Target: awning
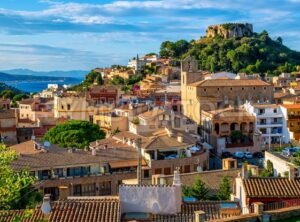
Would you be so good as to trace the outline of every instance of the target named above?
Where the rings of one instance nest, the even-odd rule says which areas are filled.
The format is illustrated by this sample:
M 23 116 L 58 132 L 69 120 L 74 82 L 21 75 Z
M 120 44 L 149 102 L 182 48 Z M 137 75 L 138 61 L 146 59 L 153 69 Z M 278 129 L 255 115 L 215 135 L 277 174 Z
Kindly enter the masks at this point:
M 109 164 L 111 168 L 122 168 L 133 167 L 137 167 L 138 163 L 138 161 L 136 160 L 129 160 L 125 161 L 121 161 L 113 162 L 109 162 Z M 143 159 L 142 162 L 142 166 L 147 166 L 145 161 Z

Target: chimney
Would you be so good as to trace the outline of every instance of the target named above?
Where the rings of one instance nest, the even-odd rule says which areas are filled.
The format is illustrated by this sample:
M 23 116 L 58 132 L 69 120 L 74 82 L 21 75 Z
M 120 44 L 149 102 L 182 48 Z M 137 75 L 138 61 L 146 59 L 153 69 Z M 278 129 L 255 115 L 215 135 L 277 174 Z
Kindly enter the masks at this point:
M 36 139 L 35 135 L 32 135 L 31 138 L 32 141 L 35 141 Z
M 242 179 L 248 179 L 248 164 L 246 163 L 244 163 L 242 167 Z
M 42 202 L 41 210 L 45 217 L 47 218 L 49 215 L 51 211 L 50 196 L 50 194 L 46 194 L 43 199 L 43 204 Z
M 289 166 L 289 180 L 294 180 L 295 178 L 295 168 L 293 166 Z
M 175 198 L 176 212 L 179 213 L 181 212 L 182 199 L 182 195 L 181 184 L 179 168 L 176 168 L 175 172 L 174 170 L 173 187 L 175 188 L 174 192 Z
M 180 173 L 178 168 L 177 167 L 175 171 L 174 169 L 173 185 L 174 186 L 181 186 Z
M 178 136 L 177 139 L 178 142 L 183 143 L 183 137 L 182 136 Z
M 92 151 L 91 151 L 93 156 L 96 156 L 97 153 L 95 148 L 93 148 Z

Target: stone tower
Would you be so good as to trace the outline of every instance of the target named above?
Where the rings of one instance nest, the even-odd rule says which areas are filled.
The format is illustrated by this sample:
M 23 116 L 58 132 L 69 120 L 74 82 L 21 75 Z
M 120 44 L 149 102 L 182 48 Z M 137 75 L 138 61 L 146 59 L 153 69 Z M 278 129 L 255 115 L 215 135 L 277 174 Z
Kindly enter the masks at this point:
M 188 116 L 189 116 L 187 112 L 187 105 L 191 105 L 188 100 L 188 85 L 195 82 L 203 80 L 203 76 L 202 72 L 198 69 L 198 62 L 195 58 L 190 56 L 185 59 L 181 61 L 181 100 L 183 111 L 184 114 Z

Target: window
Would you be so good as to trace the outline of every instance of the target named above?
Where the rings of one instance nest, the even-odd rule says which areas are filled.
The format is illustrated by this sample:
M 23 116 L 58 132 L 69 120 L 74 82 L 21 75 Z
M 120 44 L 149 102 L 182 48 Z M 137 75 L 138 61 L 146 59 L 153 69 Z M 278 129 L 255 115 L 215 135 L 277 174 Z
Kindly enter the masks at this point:
M 264 87 L 264 90 L 266 90 L 266 87 Z
M 292 121 L 290 124 L 290 127 L 294 127 L 294 123 Z
M 71 109 L 71 105 L 69 104 L 67 104 L 67 110 L 70 110 Z
M 73 195 L 76 196 L 81 196 L 81 185 L 74 185 L 73 188 Z
M 171 175 L 171 168 L 169 166 L 168 168 L 164 168 L 164 174 L 167 175 Z
M 150 176 L 149 170 L 144 170 L 144 178 L 149 178 Z
M 277 109 L 275 108 L 273 111 L 273 113 L 277 113 Z
M 203 91 L 206 92 L 206 89 L 204 87 Z
M 62 104 L 61 107 L 62 111 L 64 108 L 64 106 Z
M 85 196 L 95 196 L 96 194 L 96 184 L 94 183 L 92 184 L 88 184 L 82 185 L 82 195 Z
M 111 182 L 109 181 L 107 182 L 105 182 L 99 183 L 99 192 L 100 196 L 105 195 L 111 195 Z
M 190 165 L 185 165 L 184 168 L 184 173 L 189 173 L 190 171 Z
M 220 91 L 220 88 L 217 88 L 218 91 Z
M 255 88 L 257 87 L 253 87 L 253 90 L 257 89 Z
M 244 90 L 244 87 L 242 87 L 242 90 Z
M 230 90 L 232 91 L 233 90 L 231 86 Z
M 155 172 L 154 174 L 161 174 L 162 173 L 162 169 L 160 168 L 156 168 L 158 169 L 155 169 L 154 173 Z

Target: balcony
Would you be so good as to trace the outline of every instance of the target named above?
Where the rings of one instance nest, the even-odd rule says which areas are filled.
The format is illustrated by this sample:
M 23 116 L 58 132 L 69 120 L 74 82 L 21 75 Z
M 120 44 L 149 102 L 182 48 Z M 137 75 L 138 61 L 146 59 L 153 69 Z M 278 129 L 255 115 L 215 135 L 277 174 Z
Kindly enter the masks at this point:
M 288 115 L 288 119 L 300 119 L 300 115 Z

